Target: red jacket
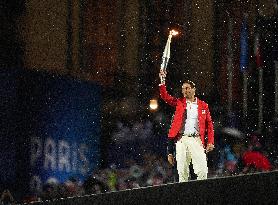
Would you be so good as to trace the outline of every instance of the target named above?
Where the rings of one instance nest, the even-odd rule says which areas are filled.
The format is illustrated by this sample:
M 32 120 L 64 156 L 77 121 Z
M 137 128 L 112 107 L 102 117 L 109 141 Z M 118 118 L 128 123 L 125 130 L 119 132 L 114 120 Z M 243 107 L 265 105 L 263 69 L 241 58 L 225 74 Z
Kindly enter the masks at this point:
M 243 154 L 242 159 L 243 161 L 245 166 L 249 166 L 253 165 L 257 170 L 262 171 L 270 171 L 271 169 L 271 165 L 269 161 L 266 156 L 265 156 L 259 152 L 255 151 L 247 151 Z
M 175 107 L 175 113 L 172 122 L 171 127 L 168 134 L 168 138 L 176 139 L 179 134 L 182 127 L 183 127 L 186 115 L 186 100 L 183 96 L 183 98 L 176 98 L 168 94 L 167 89 L 166 91 L 166 86 L 162 84 L 161 86 L 160 84 L 160 95 L 163 100 L 170 105 L 174 107 Z M 210 113 L 208 106 L 208 104 L 201 100 L 197 98 L 198 110 L 198 121 L 200 136 L 203 144 L 205 147 L 205 135 L 206 133 L 208 138 L 206 143 L 210 144 L 214 144 L 214 132 L 212 119 Z

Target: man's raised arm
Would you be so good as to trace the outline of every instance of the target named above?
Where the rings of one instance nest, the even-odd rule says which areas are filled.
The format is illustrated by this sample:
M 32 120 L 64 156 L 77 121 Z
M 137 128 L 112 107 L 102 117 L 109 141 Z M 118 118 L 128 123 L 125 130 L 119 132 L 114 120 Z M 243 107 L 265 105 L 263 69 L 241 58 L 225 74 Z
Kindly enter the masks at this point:
M 161 68 L 159 75 L 159 76 L 161 83 L 159 84 L 160 94 L 161 98 L 168 104 L 172 106 L 176 106 L 177 100 L 178 99 L 174 97 L 169 94 L 168 94 L 165 83 L 167 72 L 162 70 Z

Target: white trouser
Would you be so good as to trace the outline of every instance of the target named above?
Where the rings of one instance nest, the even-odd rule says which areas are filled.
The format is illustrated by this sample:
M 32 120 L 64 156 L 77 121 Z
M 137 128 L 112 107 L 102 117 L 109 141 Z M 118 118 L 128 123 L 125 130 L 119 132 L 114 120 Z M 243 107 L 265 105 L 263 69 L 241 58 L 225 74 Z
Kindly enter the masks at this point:
M 192 159 L 193 168 L 198 180 L 207 179 L 208 170 L 207 163 L 207 158 L 200 137 L 192 137 L 182 136 L 182 137 L 176 144 L 176 155 L 177 167 L 179 178 L 179 182 L 187 182 L 189 177 L 189 166 Z

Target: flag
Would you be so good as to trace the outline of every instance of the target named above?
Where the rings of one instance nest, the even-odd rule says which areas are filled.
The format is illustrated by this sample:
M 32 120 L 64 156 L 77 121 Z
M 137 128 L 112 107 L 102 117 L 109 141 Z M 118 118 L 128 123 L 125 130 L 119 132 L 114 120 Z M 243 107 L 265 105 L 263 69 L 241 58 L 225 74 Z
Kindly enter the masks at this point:
M 260 37 L 259 33 L 256 33 L 255 35 L 254 48 L 254 52 L 255 60 L 257 68 L 262 68 L 263 64 L 261 53 L 260 41 Z
M 240 41 L 240 68 L 241 72 L 245 72 L 248 68 L 248 34 L 247 21 L 247 17 L 245 16 L 243 20 L 241 28 Z
M 261 130 L 263 125 L 263 68 L 263 63 L 262 59 L 260 41 L 260 37 L 258 32 L 257 31 L 255 35 L 254 48 L 254 53 L 256 65 L 258 69 L 258 80 L 259 84 L 258 97 L 258 107 L 259 105 L 258 112 L 258 129 Z
M 274 39 L 272 50 L 272 58 L 274 61 L 278 61 L 278 35 L 277 33 L 274 37 L 275 41 Z

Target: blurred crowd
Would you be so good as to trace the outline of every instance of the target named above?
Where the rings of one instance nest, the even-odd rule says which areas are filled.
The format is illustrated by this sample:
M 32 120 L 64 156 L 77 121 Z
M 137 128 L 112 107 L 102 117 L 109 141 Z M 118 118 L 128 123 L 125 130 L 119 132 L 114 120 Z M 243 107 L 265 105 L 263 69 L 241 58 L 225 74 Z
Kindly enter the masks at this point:
M 250 134 L 245 138 L 236 140 L 232 143 L 223 143 L 222 146 L 217 148 L 218 154 L 218 162 L 216 165 L 216 167 L 211 174 L 217 177 L 222 176 L 229 176 L 234 175 L 251 173 L 258 172 L 265 172 L 273 170 L 278 170 L 277 143 L 271 142 L 270 138 L 264 141 L 264 136 L 260 135 Z M 223 140 L 226 141 L 226 139 Z
M 114 191 L 118 191 L 137 188 L 151 186 L 155 186 L 176 181 L 173 178 L 175 170 L 169 165 L 165 159 L 153 153 L 147 153 L 143 155 L 144 160 L 140 163 L 139 163 L 132 159 L 126 159 L 124 164 L 125 168 L 118 168 L 115 164 L 111 164 L 108 168 L 94 170 L 92 174 L 82 183 L 79 179 L 73 177 L 69 178 L 66 182 L 58 184 L 59 183 L 51 182 L 44 185 L 42 191 L 25 197 L 24 202 L 41 201 L 51 200 L 53 199 L 87 195 L 90 194 L 97 194 Z
M 116 164 L 111 164 L 108 168 L 95 170 L 90 177 L 85 180 L 82 184 L 78 179 L 72 178 L 63 184 L 46 184 L 43 189 L 42 193 L 37 194 L 40 200 L 47 200 L 57 198 L 61 198 L 73 196 L 80 196 L 90 194 L 96 194 L 114 191 L 118 191 L 143 187 L 160 185 L 164 184 L 177 182 L 177 173 L 175 167 L 171 167 L 167 161 L 165 156 L 160 156 L 156 153 L 152 152 L 145 152 L 142 157 L 143 160 L 137 161 L 131 158 L 126 158 L 122 168 L 118 168 Z M 265 172 L 273 170 L 278 170 L 278 165 L 277 144 L 270 137 L 254 134 L 250 134 L 243 138 L 235 138 L 235 136 L 225 135 L 217 146 L 214 152 L 209 160 L 214 162 L 209 163 L 209 174 L 208 178 L 212 178 L 259 172 Z M 191 179 L 194 179 L 193 168 L 191 171 L 192 176 Z
M 177 182 L 177 173 L 176 168 L 169 165 L 165 153 L 154 151 L 155 145 L 148 146 L 151 140 L 156 145 L 155 138 L 159 139 L 154 132 L 150 132 L 150 124 L 146 128 L 143 123 L 142 127 L 148 133 L 152 135 L 135 142 L 131 140 L 124 142 L 112 144 L 110 148 L 111 152 L 111 156 L 114 156 L 107 167 L 94 170 L 92 174 L 83 182 L 76 178 L 72 177 L 62 184 L 50 183 L 44 185 L 42 191 L 24 198 L 24 202 L 53 200 L 52 199 L 103 193 L 151 186 L 156 186 L 164 184 Z M 234 128 L 223 129 L 219 132 L 216 132 L 216 142 L 214 151 L 208 155 L 208 163 L 209 173 L 208 178 L 224 177 L 257 172 L 266 172 L 274 170 L 278 170 L 278 154 L 277 129 L 272 128 L 263 133 L 254 133 L 245 134 Z M 14 201 L 12 196 L 7 189 L 2 193 L 1 204 L 12 204 Z M 191 180 L 196 179 L 191 166 Z M 165 149 L 164 144 L 160 144 L 160 150 Z

